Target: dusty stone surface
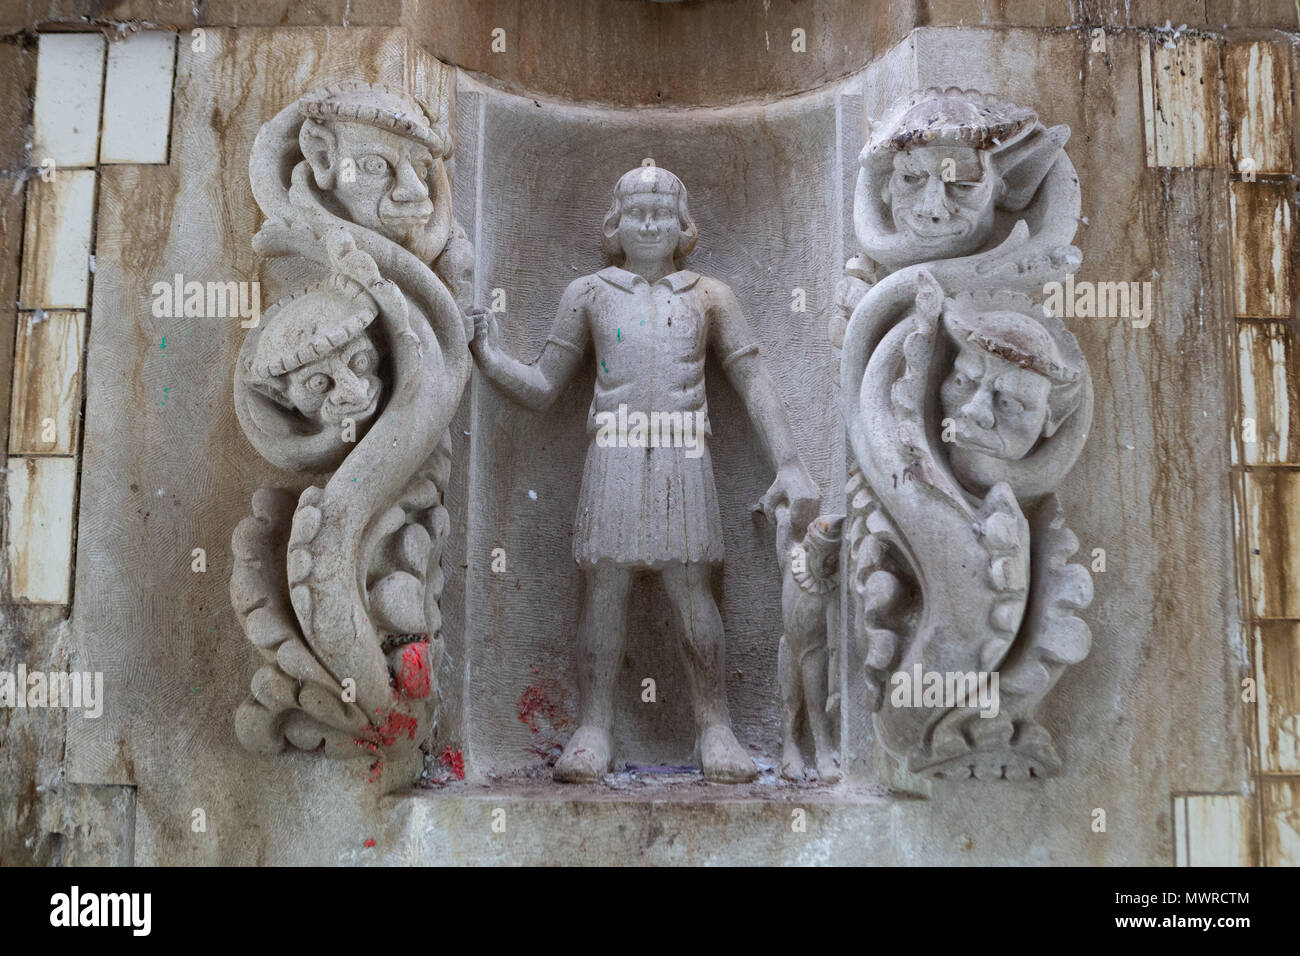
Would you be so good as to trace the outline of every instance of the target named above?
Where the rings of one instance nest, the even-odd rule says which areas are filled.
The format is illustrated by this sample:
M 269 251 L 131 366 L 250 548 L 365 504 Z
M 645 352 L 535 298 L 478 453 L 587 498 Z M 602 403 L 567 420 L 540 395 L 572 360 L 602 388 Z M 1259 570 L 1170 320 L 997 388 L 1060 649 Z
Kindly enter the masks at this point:
M 1066 746 L 1064 774 L 1071 790 L 1127 794 L 1136 805 L 1148 799 L 1128 788 L 1139 779 L 1158 791 L 1241 792 L 1246 785 L 1246 712 L 1236 691 L 1246 665 L 1233 582 L 1231 511 L 1221 506 L 1229 494 L 1227 448 L 1214 431 L 1224 422 L 1230 363 L 1222 331 L 1229 315 L 1225 183 L 1215 171 L 1145 171 L 1135 39 L 1120 38 L 1107 56 L 1084 61 L 1084 82 L 1058 66 L 1080 52 L 1068 37 L 1033 37 L 1024 31 L 916 31 L 911 39 L 920 85 L 994 87 L 1010 101 L 1050 103 L 1043 120 L 1088 130 L 1067 148 L 1084 190 L 1077 244 L 1086 263 L 1079 276 L 1097 281 L 1153 279 L 1155 319 L 1144 332 L 1120 320 L 1077 320 L 1071 325 L 1096 381 L 1097 397 L 1088 448 L 1060 488 L 1068 525 L 1079 532 L 1083 552 L 1105 547 L 1109 571 L 1095 576 L 1095 600 L 1084 616 L 1096 639 L 1088 662 L 1066 673 L 1044 709 L 1044 724 Z M 872 83 L 874 66 L 865 84 L 867 116 L 882 116 L 896 95 Z M 1191 740 L 1177 728 L 1194 725 L 1221 729 Z M 1194 365 L 1176 358 L 1196 354 Z M 1090 728 L 1082 736 L 1066 726 Z
M 835 98 L 828 92 L 780 104 L 683 115 L 583 109 L 481 89 L 480 128 L 462 129 L 457 142 L 465 154 L 480 137 L 483 160 L 477 227 L 479 305 L 491 306 L 497 288 L 505 298 L 504 349 L 528 362 L 537 356 L 550 336 L 557 303 L 572 279 L 607 267 L 599 232 L 614 181 L 647 158 L 677 174 L 690 188 L 690 208 L 701 238 L 682 268 L 718 277 L 733 289 L 794 431 L 795 449 L 824 494 L 842 452 L 841 432 L 826 415 L 833 410 L 832 371 L 821 309 L 831 301 L 835 279 L 824 267 L 839 251 L 839 237 L 820 224 L 839 220 L 835 152 Z M 476 512 L 469 539 L 468 751 L 476 771 L 507 772 L 537 764 L 577 728 L 577 702 L 571 695 L 580 605 L 579 572 L 569 557 L 580 490 L 574 467 L 585 457 L 594 368 L 582 368 L 544 416 L 514 406 L 487 382 L 474 389 L 470 480 Z M 708 415 L 715 437 L 710 444 L 726 558 L 718 593 L 727 635 L 727 705 L 737 737 L 756 755 L 775 754 L 781 742 L 775 678 L 780 631 L 779 578 L 769 525 L 755 519 L 752 509 L 772 483 L 773 472 L 741 399 L 715 364 L 706 375 Z M 632 763 L 690 764 L 695 742 L 686 672 L 677 658 L 674 614 L 658 584 L 639 580 L 630 598 L 626 657 L 616 676 L 612 751 Z M 540 155 L 565 155 L 560 170 L 509 147 L 522 138 Z M 656 680 L 657 703 L 642 703 L 642 681 Z M 492 572 L 492 550 L 504 549 L 506 571 Z M 796 288 L 805 290 L 807 311 L 792 311 Z
M 524 365 L 501 350 L 496 318 L 486 310 L 476 312 L 473 349 L 479 367 L 509 398 L 537 412 L 549 408 L 591 350 L 597 363 L 595 392 L 588 418 L 589 443 L 574 527 L 573 555 L 583 574 L 584 596 L 577 651 L 579 726 L 555 764 L 556 781 L 589 783 L 610 770 L 615 675 L 627 640 L 627 601 L 634 576 L 660 578 L 675 614 L 697 733 L 696 750 L 707 780 L 737 784 L 754 779 L 754 767 L 733 733 L 725 696 L 725 636 L 712 589 L 712 574 L 723 564 L 724 546 L 709 444 L 712 431 L 706 399 L 705 359 L 712 355 L 742 399 L 776 476 L 756 507 L 766 513 L 782 512 L 790 534 L 801 535 L 820 505 L 819 489 L 800 460 L 784 405 L 735 295 L 724 283 L 680 267 L 699 237 L 684 184 L 675 174 L 650 162 L 621 175 L 602 226 L 603 250 L 619 263 L 573 281 L 565 290 L 543 353 Z M 641 702 L 658 703 L 653 677 Z M 822 743 L 829 747 L 829 732 L 822 722 Z
M 805 835 L 792 832 L 789 805 L 732 795 L 710 800 L 587 800 L 534 782 L 517 791 L 487 775 L 540 770 L 574 725 L 567 687 L 577 603 L 577 570 L 566 560 L 591 378 L 573 383 L 546 420 L 510 407 L 480 380 L 451 426 L 456 461 L 447 503 L 465 558 L 451 561 L 443 625 L 451 634 L 440 682 L 457 691 L 437 740 L 464 752 L 470 780 L 382 802 L 363 778 L 312 757 L 256 758 L 240 750 L 229 719 L 257 665 L 226 602 L 222 545 L 255 488 L 286 476 L 251 455 L 228 395 L 242 333 L 237 324 L 164 323 L 149 316 L 149 283 L 181 271 L 200 279 L 254 279 L 259 274 L 247 241 L 261 223 L 245 178 L 255 130 L 294 97 L 327 81 L 357 78 L 402 85 L 418 59 L 398 31 L 210 31 L 207 60 L 180 49 L 172 166 L 102 171 L 95 292 L 90 340 L 80 538 L 71 640 L 78 667 L 105 670 L 112 706 L 93 727 L 68 728 L 67 779 L 85 785 L 136 784 L 134 857 L 137 862 L 524 862 L 585 861 L 1165 863 L 1173 859 L 1169 792 L 1239 792 L 1247 781 L 1245 723 L 1237 692 L 1245 657 L 1236 625 L 1226 447 L 1226 188 L 1221 170 L 1146 171 L 1135 37 L 1111 37 L 1111 56 L 1087 58 L 1076 34 L 970 28 L 920 30 L 857 79 L 774 105 L 671 113 L 593 109 L 509 95 L 459 77 L 453 208 L 478 248 L 478 306 L 504 288 L 509 314 L 528 318 L 502 330 L 514 355 L 539 352 L 564 285 L 605 265 L 592 234 L 609 197 L 589 193 L 650 155 L 685 178 L 708 254 L 701 268 L 733 284 L 766 352 L 777 355 L 800 453 L 824 491 L 842 486 L 843 460 L 827 327 L 846 250 L 842 230 L 864 124 L 907 90 L 937 84 L 993 90 L 1075 130 L 1068 152 L 1085 186 L 1078 244 L 1095 280 L 1178 277 L 1156 285 L 1155 322 L 1144 332 L 1096 321 L 1072 327 L 1098 385 L 1091 439 L 1059 493 L 1083 546 L 1108 551 L 1087 618 L 1096 640 L 1089 659 L 1063 676 L 1041 717 L 1062 747 L 1062 776 L 1025 787 L 973 781 L 961 787 L 900 780 L 929 798 L 881 803 L 817 796 Z M 773 759 L 782 745 L 775 662 L 781 605 L 769 530 L 748 511 L 771 480 L 756 446 L 720 442 L 714 458 L 728 558 L 721 594 L 735 671 L 728 669 L 729 704 L 739 737 Z M 627 708 L 613 735 L 633 763 L 688 764 L 693 743 L 684 693 L 646 713 Z M 649 673 L 680 684 L 661 598 L 654 591 L 634 599 L 631 630 L 652 636 L 632 652 L 620 679 L 631 703 Z M 859 660 L 849 646 L 844 665 L 849 788 L 886 776 L 869 741 Z M 710 415 L 735 422 L 745 416 L 736 395 L 711 385 Z M 209 547 L 207 575 L 190 572 L 192 547 Z M 808 290 L 809 314 L 790 312 L 793 286 Z M 1091 832 L 1091 810 L 1110 808 L 1108 833 Z M 492 548 L 506 548 L 507 572 L 491 572 Z M 190 828 L 198 807 L 208 811 L 205 833 Z M 506 832 L 491 829 L 496 808 L 505 809 Z

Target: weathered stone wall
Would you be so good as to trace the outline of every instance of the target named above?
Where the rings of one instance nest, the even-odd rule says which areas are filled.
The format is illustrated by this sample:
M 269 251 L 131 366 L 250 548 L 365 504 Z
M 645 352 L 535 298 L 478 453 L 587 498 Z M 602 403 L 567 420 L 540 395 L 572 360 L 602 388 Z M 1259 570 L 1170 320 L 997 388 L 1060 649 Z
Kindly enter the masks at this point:
M 1062 8 L 1061 23 L 1013 5 L 883 5 L 877 21 L 845 16 L 846 4 L 772 5 L 767 22 L 737 16 L 734 4 L 628 4 L 630 20 L 591 0 L 589 25 L 566 33 L 557 7 L 524 22 L 510 5 L 433 4 L 388 12 L 397 27 L 269 28 L 208 29 L 205 54 L 179 43 L 169 164 L 100 169 L 72 620 L 58 606 L 5 607 L 0 665 L 105 671 L 110 697 L 104 718 L 0 710 L 0 862 L 552 862 L 1165 863 L 1188 857 L 1198 839 L 1225 859 L 1285 861 L 1292 777 L 1268 779 L 1276 820 L 1222 848 L 1217 817 L 1195 824 L 1185 794 L 1220 794 L 1228 815 L 1256 816 L 1255 707 L 1240 697 L 1255 658 L 1238 599 L 1229 438 L 1238 396 L 1226 161 L 1178 169 L 1149 163 L 1142 66 L 1153 45 L 1141 12 Z M 844 456 L 826 325 L 842 260 L 855 251 L 847 214 L 865 125 L 908 89 L 950 84 L 996 92 L 1074 130 L 1067 150 L 1082 180 L 1081 279 L 1152 282 L 1156 300 L 1150 328 L 1100 318 L 1071 321 L 1093 371 L 1098 399 L 1091 439 L 1060 495 L 1084 556 L 1105 549 L 1106 572 L 1094 574 L 1093 653 L 1065 675 L 1044 714 L 1066 760 L 1062 777 L 1048 782 L 928 785 L 888 771 L 873 749 L 852 653 L 845 735 L 853 779 L 840 793 L 697 788 L 580 792 L 498 776 L 545 771 L 544 752 L 569 731 L 578 580 L 569 554 L 592 372 L 582 372 L 546 416 L 518 410 L 476 379 L 454 424 L 453 541 L 444 618 L 448 647 L 438 748 L 464 749 L 469 782 L 380 802 L 358 764 L 250 756 L 237 747 L 230 719 L 255 665 L 226 597 L 229 535 L 257 485 L 283 478 L 255 457 L 234 421 L 229 379 L 242 334 L 235 322 L 154 319 L 148 292 L 159 278 L 258 278 L 249 240 L 261 221 L 247 183 L 247 155 L 258 126 L 298 95 L 331 79 L 363 77 L 429 94 L 442 70 L 426 50 L 472 72 L 456 71 L 454 208 L 476 246 L 479 303 L 505 290 L 504 340 L 514 354 L 531 359 L 546 337 L 563 286 L 602 265 L 597 233 L 615 177 L 648 157 L 684 177 L 701 238 L 686 266 L 732 284 L 783 389 L 802 453 L 836 511 Z M 712 366 L 709 397 L 728 558 L 720 592 L 728 636 L 730 701 L 741 741 L 774 759 L 779 747 L 775 683 L 778 583 L 770 532 L 748 513 L 770 478 L 739 401 Z M 634 598 L 615 747 L 624 759 L 679 764 L 690 758 L 689 712 L 667 612 L 656 585 Z M 1212 31 L 1226 24 L 1296 29 L 1272 8 L 1189 3 L 1187 22 Z M 1 47 L 5 117 L 23 113 L 35 56 L 16 41 Z M 0 295 L 12 330 L 21 194 L 0 188 L 6 248 Z M 775 54 L 759 71 L 742 69 L 764 33 L 784 48 L 806 14 L 814 68 Z M 701 15 L 742 24 L 734 34 L 684 29 Z M 890 800 L 864 785 L 880 779 L 927 798 Z M 492 60 L 487 35 L 500 18 L 512 52 Z M 640 677 L 657 677 L 661 704 L 639 704 Z M 808 834 L 790 833 L 791 806 L 809 807 Z M 166 19 L 148 4 L 94 13 Z M 538 733 L 519 717 L 525 701 L 555 705 L 537 714 Z M 1097 53 L 1080 24 L 1114 27 Z M 68 13 L 51 9 L 4 17 L 19 25 Z M 583 57 L 541 52 L 561 34 Z M 207 548 L 208 572 L 191 573 L 190 550 Z M 790 312 L 793 288 L 807 290 L 809 312 Z M 507 573 L 489 571 L 494 547 L 506 549 Z M 507 833 L 491 831 L 494 808 L 506 809 Z M 1107 810 L 1107 832 L 1092 832 L 1095 808 Z M 627 54 L 652 39 L 659 59 Z M 1283 693 L 1273 723 L 1294 719 Z M 10 170 L 26 165 L 20 149 L 4 153 Z M 191 829 L 194 809 L 205 810 L 206 832 Z

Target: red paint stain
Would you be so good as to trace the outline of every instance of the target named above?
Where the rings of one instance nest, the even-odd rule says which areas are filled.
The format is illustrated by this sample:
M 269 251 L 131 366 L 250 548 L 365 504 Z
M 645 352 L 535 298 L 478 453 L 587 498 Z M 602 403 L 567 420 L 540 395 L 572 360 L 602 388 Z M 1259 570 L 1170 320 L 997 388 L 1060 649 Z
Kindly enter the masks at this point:
M 400 681 L 400 688 L 407 697 L 415 699 L 427 698 L 431 690 L 431 676 L 428 664 L 428 642 L 419 642 L 407 645 L 402 654 L 402 665 Z
M 464 780 L 466 775 L 463 754 L 459 749 L 454 751 L 448 745 L 441 756 L 441 762 L 443 766 L 448 768 L 453 776 L 460 780 Z
M 355 738 L 354 743 L 376 753 L 383 748 L 390 747 L 400 738 L 404 736 L 414 741 L 418 723 L 417 719 L 390 709 L 387 719 L 379 726 L 370 725 L 361 737 Z
M 553 719 L 556 708 L 554 704 L 540 687 L 530 684 L 524 690 L 520 698 L 517 711 L 520 721 L 528 725 L 532 733 L 538 733 L 537 716 L 541 714 L 549 719 Z
M 564 693 L 553 680 L 543 680 L 526 686 L 517 704 L 517 714 L 521 722 L 527 725 L 532 733 L 539 733 L 544 728 L 539 726 L 539 719 L 549 724 L 551 729 L 560 729 L 569 723 L 567 714 L 557 701 L 563 701 Z
M 376 844 L 375 839 L 367 839 L 363 845 L 367 848 L 373 848 Z

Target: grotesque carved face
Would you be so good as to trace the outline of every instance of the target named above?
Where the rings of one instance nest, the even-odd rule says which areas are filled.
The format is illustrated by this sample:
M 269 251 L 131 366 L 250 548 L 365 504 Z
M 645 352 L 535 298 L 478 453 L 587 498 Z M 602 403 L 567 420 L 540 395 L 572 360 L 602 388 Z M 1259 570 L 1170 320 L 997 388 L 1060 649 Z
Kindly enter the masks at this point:
M 308 155 L 314 168 L 326 167 L 332 193 L 351 221 L 379 232 L 394 241 L 408 246 L 423 232 L 435 209 L 427 184 L 435 160 L 429 149 L 417 141 L 361 123 L 339 121 L 328 124 L 334 143 L 325 146 L 325 155 Z
M 633 260 L 649 260 L 671 257 L 677 248 L 681 234 L 677 196 L 656 192 L 635 192 L 622 197 L 618 227 L 619 241 L 626 256 Z
M 286 374 L 285 393 L 288 399 L 299 412 L 318 425 L 337 425 L 350 417 L 359 427 L 369 421 L 377 410 L 381 389 L 381 381 L 377 374 L 379 355 L 369 335 L 363 332 L 340 348 Z
M 979 152 L 975 148 L 960 146 L 924 146 L 895 153 L 892 172 L 886 188 L 886 200 L 890 207 L 895 229 L 911 238 L 925 254 L 935 257 L 949 257 L 970 254 L 986 241 L 992 229 L 997 183 L 994 174 L 981 163 Z
M 1044 431 L 1049 409 L 1048 404 L 1051 382 L 1047 377 L 967 343 L 961 346 L 952 371 L 941 385 L 940 398 L 944 416 L 955 422 L 954 442 L 960 447 L 1007 460 L 1019 460 L 1030 452 Z

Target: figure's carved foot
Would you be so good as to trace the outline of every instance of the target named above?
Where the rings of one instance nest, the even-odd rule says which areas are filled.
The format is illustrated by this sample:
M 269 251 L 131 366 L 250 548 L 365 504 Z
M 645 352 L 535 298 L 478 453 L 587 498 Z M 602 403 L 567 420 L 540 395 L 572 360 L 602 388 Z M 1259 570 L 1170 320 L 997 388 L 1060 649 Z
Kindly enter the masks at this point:
M 841 777 L 841 770 L 833 757 L 828 754 L 823 755 L 819 750 L 816 761 L 817 774 L 822 783 L 837 783 Z
M 729 727 L 724 724 L 715 724 L 706 729 L 700 739 L 700 753 L 705 779 L 711 782 L 732 784 L 753 781 L 758 775 L 756 767 Z
M 578 729 L 568 743 L 554 768 L 553 780 L 564 783 L 582 783 L 599 782 L 611 767 L 611 742 L 607 732 L 597 727 L 585 725 Z
M 793 781 L 802 781 L 805 776 L 805 767 L 802 755 L 796 743 L 787 739 L 783 749 L 781 764 L 781 774 L 783 778 Z

